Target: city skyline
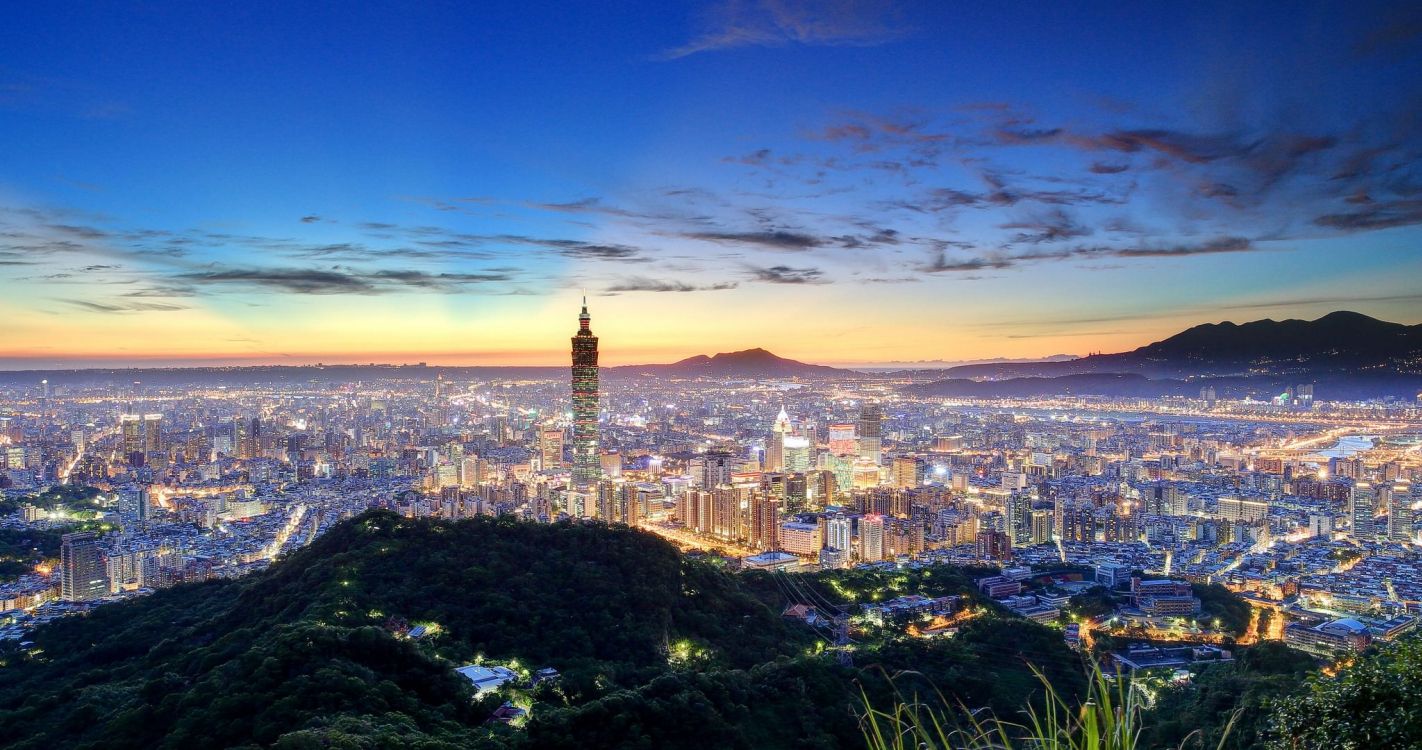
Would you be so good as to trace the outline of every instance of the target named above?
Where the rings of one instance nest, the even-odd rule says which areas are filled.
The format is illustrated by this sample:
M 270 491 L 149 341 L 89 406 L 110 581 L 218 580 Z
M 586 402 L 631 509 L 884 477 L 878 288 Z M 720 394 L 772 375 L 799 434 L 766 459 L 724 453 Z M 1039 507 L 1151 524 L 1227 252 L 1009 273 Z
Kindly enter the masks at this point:
M 696 0 L 689 2 L 56 3 L 10 8 L 0 28 L 0 748 L 410 747 L 527 750 L 1085 746 L 1106 737 L 1112 749 L 1422 747 L 1422 724 L 1410 713 L 1422 667 L 1422 3 L 1386 1 L 950 4 L 931 0 Z
M 557 8 L 369 9 L 359 13 L 268 6 L 130 13 L 31 8 L 0 32 L 0 140 L 10 145 L 0 177 L 1 368 L 410 362 L 444 365 L 561 365 L 568 305 L 585 286 L 599 312 L 605 365 L 642 364 L 758 347 L 801 361 L 843 365 L 1127 351 L 1203 322 L 1316 317 L 1343 308 L 1402 323 L 1422 323 L 1417 193 L 1422 136 L 1415 118 L 1416 18 L 1386 3 L 1278 8 L 1140 8 L 1121 18 L 1088 8 L 953 10 L 922 3 L 715 3 L 696 10 L 647 4 L 598 13 Z

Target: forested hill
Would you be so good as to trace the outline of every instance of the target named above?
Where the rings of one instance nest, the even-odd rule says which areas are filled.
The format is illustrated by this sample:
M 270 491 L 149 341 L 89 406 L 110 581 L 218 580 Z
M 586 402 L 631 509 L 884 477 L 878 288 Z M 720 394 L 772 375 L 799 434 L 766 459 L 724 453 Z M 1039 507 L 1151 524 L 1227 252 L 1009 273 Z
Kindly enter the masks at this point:
M 769 575 L 733 575 L 709 563 L 689 560 L 657 537 L 626 528 L 481 519 L 457 522 L 416 521 L 373 511 L 336 527 L 309 547 L 246 579 L 181 586 L 39 629 L 29 654 L 10 652 L 0 673 L 0 746 L 19 748 L 391 747 L 841 747 L 861 744 L 855 708 L 862 705 L 860 687 L 886 700 L 885 673 L 912 668 L 964 702 L 1016 711 L 1033 680 L 1026 663 L 1045 665 L 1068 687 L 1079 680 L 1079 662 L 1052 630 L 1021 620 L 980 617 L 950 642 L 889 638 L 857 645 L 856 670 L 837 666 L 815 631 L 780 617 L 785 600 Z M 453 667 L 481 660 L 529 670 L 549 665 L 563 672 L 560 682 L 478 700 Z M 935 593 L 970 589 L 962 574 L 939 568 L 932 579 L 916 571 L 906 585 Z M 533 711 L 522 729 L 486 723 L 491 711 L 509 697 Z M 418 641 L 401 634 L 419 623 L 438 625 Z M 869 572 L 855 576 L 907 575 Z

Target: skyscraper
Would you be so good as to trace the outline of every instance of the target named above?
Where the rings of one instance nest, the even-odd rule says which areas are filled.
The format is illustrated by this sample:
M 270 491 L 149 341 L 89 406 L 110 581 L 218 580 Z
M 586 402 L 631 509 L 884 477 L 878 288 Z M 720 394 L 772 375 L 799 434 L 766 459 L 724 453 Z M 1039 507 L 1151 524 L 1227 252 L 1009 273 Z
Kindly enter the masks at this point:
M 572 339 L 572 363 L 573 445 L 573 469 L 572 478 L 574 489 L 585 490 L 592 486 L 601 476 L 598 448 L 599 381 L 598 360 L 598 340 L 590 328 L 590 318 L 585 297 L 579 319 L 579 329 Z
M 61 550 L 61 597 L 64 601 L 79 602 L 99 599 L 109 594 L 109 585 L 98 534 L 91 532 L 63 534 Z
M 145 453 L 156 453 L 163 451 L 162 434 L 162 415 L 157 412 L 143 415 L 143 449 Z
M 1408 542 L 1413 539 L 1416 516 L 1413 508 L 1414 498 L 1409 484 L 1400 484 L 1391 489 L 1388 514 L 1388 536 L 1391 541 Z
M 772 430 L 767 439 L 765 469 L 772 472 L 785 471 L 785 440 L 792 428 L 790 419 L 783 405 L 772 426 Z
M 866 401 L 861 407 L 858 423 L 858 441 L 859 455 L 877 466 L 882 460 L 882 411 L 878 404 Z
M 1376 535 L 1374 520 L 1377 496 L 1375 490 L 1368 482 L 1356 482 L 1352 489 L 1351 506 L 1350 511 L 1352 523 L 1352 535 L 1355 540 L 1373 540 Z
M 546 471 L 554 470 L 563 466 L 564 431 L 561 427 L 545 426 L 538 431 L 538 445 L 542 469 Z
M 261 425 L 259 417 L 238 417 L 234 423 L 234 448 L 238 459 L 252 459 L 260 457 L 260 441 Z
M 884 533 L 885 527 L 883 515 L 871 514 L 860 519 L 859 526 L 861 545 L 861 560 L 868 562 L 876 562 L 884 559 Z
M 126 414 L 120 416 L 120 429 L 122 445 L 122 456 L 129 464 L 137 466 L 142 464 L 142 456 L 144 448 L 143 433 L 143 424 L 141 416 L 136 414 Z

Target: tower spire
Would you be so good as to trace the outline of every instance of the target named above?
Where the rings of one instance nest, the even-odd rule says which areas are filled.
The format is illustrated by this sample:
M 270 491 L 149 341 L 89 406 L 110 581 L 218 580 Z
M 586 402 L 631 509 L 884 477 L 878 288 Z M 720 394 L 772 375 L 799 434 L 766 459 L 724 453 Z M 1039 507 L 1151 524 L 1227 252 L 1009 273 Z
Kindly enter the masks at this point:
M 598 452 L 599 376 L 598 363 L 598 339 L 590 329 L 590 319 L 584 294 L 583 305 L 579 320 L 579 329 L 572 338 L 572 373 L 573 439 L 573 489 L 585 491 L 600 479 L 600 460 Z

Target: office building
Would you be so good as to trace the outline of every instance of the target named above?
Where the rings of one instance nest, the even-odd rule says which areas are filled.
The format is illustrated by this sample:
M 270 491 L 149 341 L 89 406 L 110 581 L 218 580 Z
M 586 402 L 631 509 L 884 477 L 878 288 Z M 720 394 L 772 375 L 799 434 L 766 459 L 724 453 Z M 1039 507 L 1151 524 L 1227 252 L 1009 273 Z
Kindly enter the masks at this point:
M 93 601 L 109 594 L 106 566 L 99 540 L 99 535 L 92 532 L 64 534 L 61 541 L 61 597 L 64 601 L 75 602 Z
M 858 442 L 859 456 L 877 466 L 882 460 L 882 412 L 879 404 L 866 402 L 861 405 L 858 423 Z
M 586 489 L 596 483 L 601 475 L 598 447 L 599 388 L 598 339 L 590 329 L 590 317 L 585 298 L 579 317 L 579 328 L 572 341 L 573 459 L 572 485 L 577 489 Z

